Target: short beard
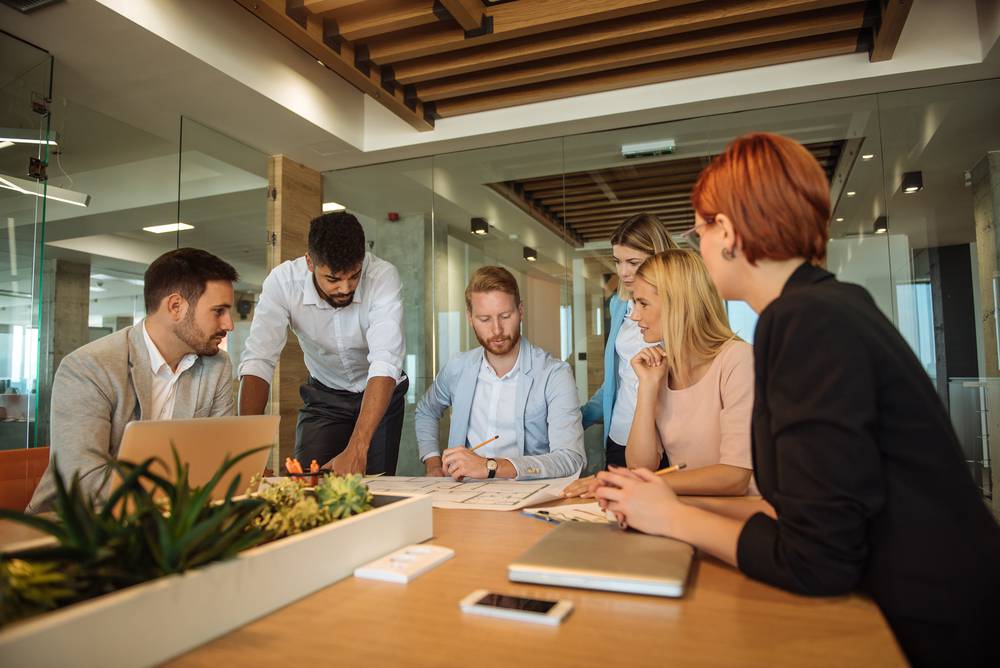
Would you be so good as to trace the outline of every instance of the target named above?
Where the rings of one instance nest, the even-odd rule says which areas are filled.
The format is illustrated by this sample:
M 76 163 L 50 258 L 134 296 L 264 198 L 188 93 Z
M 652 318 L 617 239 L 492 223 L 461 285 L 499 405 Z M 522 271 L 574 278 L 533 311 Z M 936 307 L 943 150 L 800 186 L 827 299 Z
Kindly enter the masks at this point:
M 315 275 L 313 275 L 313 281 L 316 292 L 326 303 L 335 308 L 343 308 L 350 305 L 353 301 L 356 290 L 347 295 L 339 298 L 336 298 L 324 292 L 321 288 L 316 280 Z
M 499 347 L 494 346 L 489 339 L 484 339 L 479 336 L 478 332 L 475 333 L 478 341 L 483 348 L 490 353 L 496 355 L 504 355 L 510 352 L 518 344 L 520 337 L 520 331 L 515 331 L 511 337 L 510 337 Z
M 174 329 L 174 334 L 199 356 L 215 356 L 220 351 L 220 345 L 214 341 L 213 336 L 207 336 L 201 328 L 194 321 L 193 310 L 189 310 L 184 319 Z M 226 332 L 222 331 L 213 334 L 225 338 Z

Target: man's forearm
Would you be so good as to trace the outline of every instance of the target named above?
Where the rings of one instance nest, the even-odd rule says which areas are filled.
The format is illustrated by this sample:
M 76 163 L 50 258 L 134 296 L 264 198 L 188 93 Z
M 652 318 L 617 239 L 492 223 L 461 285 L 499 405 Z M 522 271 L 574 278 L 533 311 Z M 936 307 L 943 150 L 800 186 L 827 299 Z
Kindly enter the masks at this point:
M 262 378 L 252 375 L 246 375 L 241 377 L 241 381 L 239 401 L 239 415 L 262 415 L 266 407 L 269 397 L 270 384 Z
M 365 390 L 359 415 L 354 428 L 348 447 L 362 448 L 366 453 L 370 445 L 371 439 L 386 411 L 396 387 L 396 383 L 393 378 L 385 376 L 376 376 L 369 380 Z

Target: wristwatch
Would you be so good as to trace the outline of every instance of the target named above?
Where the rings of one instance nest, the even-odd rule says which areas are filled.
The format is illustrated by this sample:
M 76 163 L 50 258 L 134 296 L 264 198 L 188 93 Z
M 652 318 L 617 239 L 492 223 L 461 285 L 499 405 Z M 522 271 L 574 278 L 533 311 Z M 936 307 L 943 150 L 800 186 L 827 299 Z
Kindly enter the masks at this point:
M 495 478 L 498 467 L 497 459 L 489 458 L 486 462 L 488 474 L 488 479 L 492 479 Z

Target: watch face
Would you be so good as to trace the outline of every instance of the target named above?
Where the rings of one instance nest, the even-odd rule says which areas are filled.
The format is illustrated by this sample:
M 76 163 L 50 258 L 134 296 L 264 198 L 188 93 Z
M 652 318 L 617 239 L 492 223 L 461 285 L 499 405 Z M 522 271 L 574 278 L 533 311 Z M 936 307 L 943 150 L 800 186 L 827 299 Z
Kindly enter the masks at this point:
M 497 466 L 497 462 L 493 459 L 489 459 L 488 461 L 487 459 L 487 466 L 488 470 L 496 470 Z

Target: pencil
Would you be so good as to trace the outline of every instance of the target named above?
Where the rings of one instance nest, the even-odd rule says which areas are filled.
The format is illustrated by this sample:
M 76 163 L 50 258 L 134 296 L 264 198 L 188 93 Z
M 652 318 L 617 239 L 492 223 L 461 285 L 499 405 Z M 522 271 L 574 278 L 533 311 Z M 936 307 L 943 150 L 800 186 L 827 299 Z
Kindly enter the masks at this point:
M 655 475 L 660 476 L 682 469 L 687 467 L 685 463 L 681 463 L 676 465 L 670 466 L 659 470 L 655 472 Z
M 490 438 L 475 446 L 470 448 L 470 452 L 478 449 L 500 438 L 499 434 L 494 436 Z

